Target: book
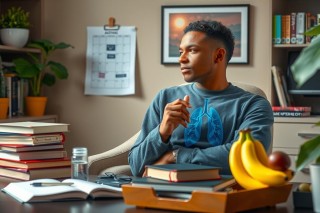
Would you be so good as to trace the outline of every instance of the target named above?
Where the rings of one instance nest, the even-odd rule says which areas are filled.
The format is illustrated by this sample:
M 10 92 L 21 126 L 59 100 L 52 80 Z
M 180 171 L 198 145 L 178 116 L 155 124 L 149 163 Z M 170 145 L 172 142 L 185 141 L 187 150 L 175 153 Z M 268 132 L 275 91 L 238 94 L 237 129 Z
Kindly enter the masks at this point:
M 20 202 L 24 203 L 27 202 L 50 202 L 54 201 L 77 200 L 84 200 L 90 198 L 122 198 L 122 189 L 118 187 L 113 187 L 105 185 L 102 185 L 87 181 L 75 179 L 66 179 L 61 182 L 64 183 L 73 183 L 73 186 L 62 185 L 42 187 L 35 187 L 30 184 L 38 182 L 45 183 L 61 183 L 60 181 L 52 179 L 38 179 L 36 180 L 20 182 L 14 182 L 10 183 L 5 187 L 1 190 L 11 196 Z
M 285 95 L 285 93 L 282 84 L 282 80 L 280 74 L 280 68 L 276 66 L 272 66 L 271 71 L 272 69 L 273 80 L 276 91 L 279 101 L 280 105 L 283 107 L 287 107 L 288 105 Z
M 141 186 L 152 187 L 157 193 L 162 192 L 173 192 L 190 193 L 195 190 L 207 191 L 211 192 L 216 191 L 221 191 L 236 184 L 236 183 L 235 179 L 231 176 L 221 175 L 221 178 L 217 180 L 194 181 L 190 182 L 171 182 L 163 180 L 147 177 L 134 177 L 132 180 L 132 186 Z
M 63 158 L 67 156 L 67 154 L 65 150 L 56 150 L 42 151 L 38 151 L 20 152 L 13 152 L 3 151 L 4 150 L 0 151 L 0 158 L 4 159 L 13 160 L 31 160 L 42 159 L 46 159 Z
M 291 31 L 290 34 L 290 43 L 292 44 L 296 44 L 296 14 L 297 16 L 296 12 L 292 12 L 291 14 L 290 21 L 290 26 L 291 24 L 290 31 Z
M 60 167 L 71 166 L 71 162 L 70 158 L 66 158 L 68 157 L 64 158 L 53 159 L 35 160 L 23 160 L 17 161 L 4 159 L 0 159 L 0 167 L 8 167 L 15 168 L 28 169 L 43 168 Z
M 51 123 L 41 122 L 25 121 L 23 122 L 4 123 L 0 123 L 0 132 L 29 134 L 54 133 L 55 132 L 68 132 L 69 124 L 61 123 Z
M 279 111 L 277 112 L 273 112 L 273 115 L 276 117 L 307 117 L 311 115 L 311 112 L 307 112 L 291 111 Z
M 276 106 L 272 106 L 272 110 L 275 112 L 286 111 L 291 111 L 306 112 L 311 112 L 311 107 L 307 106 L 290 106 L 286 107 Z
M 304 44 L 305 42 L 305 34 L 304 36 L 305 28 L 305 12 L 299 12 L 297 13 L 296 26 L 296 32 L 297 44 Z
M 281 15 L 274 15 L 273 18 L 273 22 L 274 38 L 273 37 L 274 44 L 281 44 L 282 26 L 281 27 L 282 22 L 281 19 Z
M 160 179 L 173 182 L 187 181 L 191 181 L 210 180 L 219 179 L 220 177 L 219 173 L 220 169 L 219 167 L 208 166 L 195 164 L 165 164 L 161 165 L 147 165 L 145 169 L 146 169 L 146 176 L 149 177 Z
M 61 144 L 57 144 L 41 145 L 34 146 L 18 145 L 4 144 L 0 145 L 0 150 L 12 152 L 18 152 L 33 151 L 48 150 L 59 149 L 63 149 L 64 147 L 64 145 L 60 143 Z
M 12 133 L 0 132 L 0 145 L 3 144 L 10 144 L 29 145 L 37 145 L 55 143 L 61 143 L 65 141 L 65 138 L 64 133 L 53 133 L 33 134 L 26 134 Z
M 7 167 L 0 167 L 0 176 L 2 176 L 16 179 L 21 180 L 32 180 L 42 178 L 70 178 L 71 174 L 71 166 L 68 166 L 64 167 L 54 167 L 50 168 L 32 169 L 11 168 Z

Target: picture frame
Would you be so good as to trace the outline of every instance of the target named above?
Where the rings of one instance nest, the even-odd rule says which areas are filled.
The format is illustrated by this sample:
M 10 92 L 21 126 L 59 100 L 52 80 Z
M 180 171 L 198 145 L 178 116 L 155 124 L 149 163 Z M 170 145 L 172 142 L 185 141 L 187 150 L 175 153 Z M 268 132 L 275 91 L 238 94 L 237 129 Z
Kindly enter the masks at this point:
M 191 22 L 203 19 L 204 20 L 212 20 L 219 21 L 231 30 L 235 38 L 235 47 L 233 55 L 229 63 L 232 64 L 249 64 L 249 16 L 250 4 L 238 4 L 236 5 L 192 5 L 180 6 L 162 6 L 161 11 L 161 17 L 162 21 L 161 30 L 161 64 L 179 64 L 179 49 L 180 41 L 183 35 L 183 29 Z

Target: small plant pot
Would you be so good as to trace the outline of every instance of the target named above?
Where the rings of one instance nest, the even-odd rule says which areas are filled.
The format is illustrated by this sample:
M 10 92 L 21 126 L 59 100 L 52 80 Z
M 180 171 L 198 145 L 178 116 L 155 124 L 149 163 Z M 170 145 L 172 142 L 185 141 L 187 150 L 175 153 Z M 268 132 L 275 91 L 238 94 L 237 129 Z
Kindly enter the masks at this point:
M 0 119 L 6 119 L 8 115 L 9 99 L 10 98 L 0 98 Z
M 30 96 L 26 97 L 26 112 L 28 116 L 42 116 L 45 114 L 45 110 L 47 101 L 47 97 L 33 97 Z
M 29 38 L 29 29 L 15 28 L 4 28 L 6 29 L 1 29 L 0 32 L 1 40 L 4 45 L 12 46 L 15 47 L 20 48 L 24 47 L 27 43 Z

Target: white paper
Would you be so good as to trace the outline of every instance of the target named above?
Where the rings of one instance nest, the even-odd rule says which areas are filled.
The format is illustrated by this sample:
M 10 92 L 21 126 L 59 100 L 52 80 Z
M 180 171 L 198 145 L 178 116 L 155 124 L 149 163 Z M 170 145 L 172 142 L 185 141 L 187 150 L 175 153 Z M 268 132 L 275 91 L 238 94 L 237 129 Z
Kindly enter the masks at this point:
M 102 27 L 87 27 L 87 51 L 86 68 L 85 91 L 85 95 L 130 95 L 135 93 L 135 64 L 136 42 L 136 28 L 133 26 L 118 26 L 110 28 L 100 26 Z

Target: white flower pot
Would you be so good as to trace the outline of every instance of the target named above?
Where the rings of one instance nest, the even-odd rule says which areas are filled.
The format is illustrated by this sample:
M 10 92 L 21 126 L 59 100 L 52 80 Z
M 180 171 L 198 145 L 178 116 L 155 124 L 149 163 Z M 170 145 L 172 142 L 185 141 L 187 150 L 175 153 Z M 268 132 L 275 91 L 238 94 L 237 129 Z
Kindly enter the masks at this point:
M 6 29 L 1 29 L 0 32 L 1 40 L 4 45 L 12 46 L 15 47 L 20 48 L 24 47 L 27 43 L 29 38 L 29 29 L 15 28 L 4 28 Z
M 314 212 L 320 212 L 320 164 L 311 164 L 310 167 L 310 171 L 312 188 L 312 192 L 313 208 Z

